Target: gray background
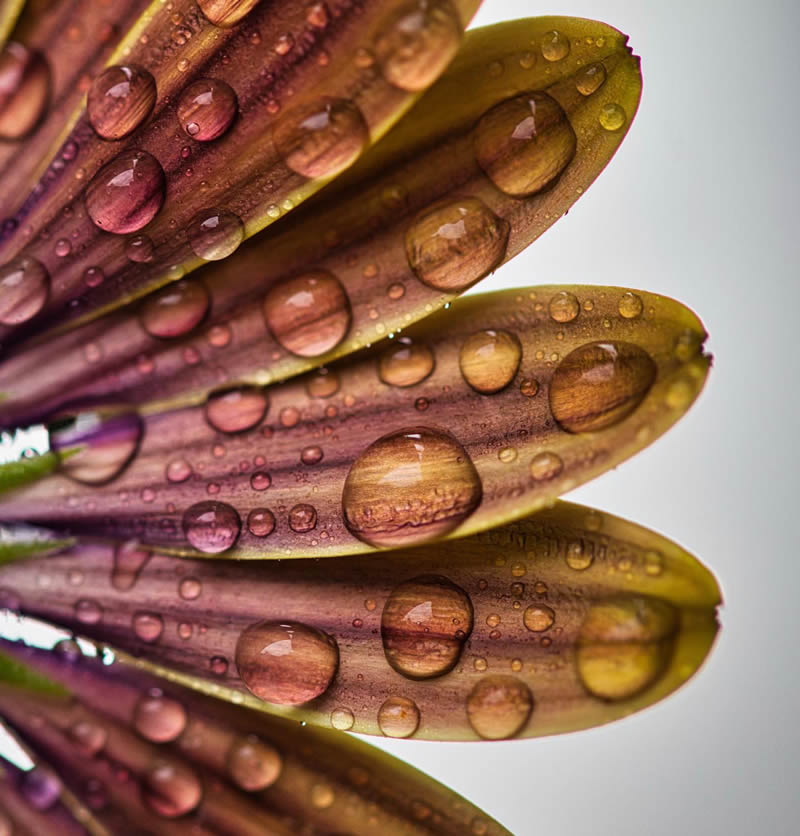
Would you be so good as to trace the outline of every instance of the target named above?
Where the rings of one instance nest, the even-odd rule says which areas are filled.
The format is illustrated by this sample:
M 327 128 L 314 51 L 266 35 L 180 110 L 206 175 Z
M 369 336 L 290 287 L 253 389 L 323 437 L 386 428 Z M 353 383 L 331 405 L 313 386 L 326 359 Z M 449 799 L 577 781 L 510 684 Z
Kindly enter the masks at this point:
M 555 738 L 483 744 L 441 744 L 379 740 L 379 744 L 463 793 L 520 836 L 755 834 L 800 833 L 798 794 L 798 595 L 800 577 L 796 531 L 800 367 L 795 330 L 800 314 L 797 189 L 799 181 L 800 5 L 797 0 L 671 0 L 572 0 L 547 6 L 514 0 L 486 0 L 476 24 L 548 12 L 601 19 L 629 33 L 634 51 L 642 56 L 645 86 L 640 112 L 619 154 L 573 210 L 528 251 L 480 285 L 479 291 L 549 282 L 580 282 L 641 287 L 678 298 L 699 313 L 708 328 L 715 364 L 707 388 L 688 416 L 662 440 L 619 469 L 569 496 L 633 520 L 676 539 L 714 569 L 725 597 L 720 638 L 707 666 L 682 691 L 650 710 L 603 728 Z M 627 229 L 624 242 L 614 230 Z

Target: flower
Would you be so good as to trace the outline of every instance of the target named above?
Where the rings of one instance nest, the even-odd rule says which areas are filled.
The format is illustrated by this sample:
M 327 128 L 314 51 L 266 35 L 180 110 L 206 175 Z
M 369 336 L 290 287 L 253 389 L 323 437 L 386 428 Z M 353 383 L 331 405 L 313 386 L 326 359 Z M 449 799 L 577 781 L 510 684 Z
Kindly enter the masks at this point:
M 680 303 L 639 290 L 552 285 L 457 299 L 564 214 L 614 154 L 635 115 L 641 84 L 639 65 L 619 31 L 569 17 L 516 21 L 461 35 L 477 3 L 461 0 L 271 5 L 217 0 L 147 10 L 135 1 L 100 10 L 79 1 L 24 13 L 0 63 L 4 183 L 0 316 L 5 352 L 0 369 L 0 419 L 9 430 L 43 422 L 49 449 L 6 465 L 0 474 L 7 566 L 0 573 L 6 607 L 64 627 L 111 650 L 102 658 L 82 658 L 70 641 L 48 654 L 5 643 L 0 711 L 40 764 L 35 778 L 10 774 L 4 793 L 30 801 L 9 815 L 70 816 L 121 833 L 129 824 L 163 833 L 173 818 L 215 832 L 504 833 L 502 826 L 435 784 L 342 739 L 342 731 L 444 740 L 495 740 L 575 730 L 621 717 L 671 692 L 698 668 L 714 640 L 719 590 L 707 570 L 677 546 L 630 523 L 555 498 L 623 460 L 667 430 L 696 399 L 708 370 L 703 324 Z

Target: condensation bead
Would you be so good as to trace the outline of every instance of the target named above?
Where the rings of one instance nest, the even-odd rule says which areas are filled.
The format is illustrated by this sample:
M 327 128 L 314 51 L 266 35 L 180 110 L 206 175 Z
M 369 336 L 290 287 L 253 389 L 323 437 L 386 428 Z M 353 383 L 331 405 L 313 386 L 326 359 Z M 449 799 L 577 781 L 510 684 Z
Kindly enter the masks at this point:
M 459 366 L 464 379 L 474 389 L 483 394 L 491 394 L 501 391 L 512 381 L 518 370 L 522 355 L 522 347 L 516 335 L 506 331 L 489 329 L 477 332 L 466 339 L 459 352 Z
M 265 390 L 254 387 L 244 387 L 213 393 L 209 396 L 205 409 L 206 419 L 213 428 L 221 432 L 230 434 L 243 432 L 253 428 L 263 420 L 268 408 L 269 401 Z
M 151 113 L 156 101 L 156 84 L 152 75 L 146 69 L 132 65 L 121 65 L 107 68 L 95 78 L 89 90 L 87 98 L 87 111 L 90 123 L 95 131 L 101 138 L 109 140 L 119 140 L 135 131 Z
M 507 100 L 490 109 L 479 121 L 474 134 L 474 146 L 477 162 L 495 186 L 508 195 L 516 197 L 527 197 L 538 193 L 550 186 L 558 179 L 574 157 L 577 146 L 576 135 L 565 112 L 557 101 L 545 93 L 533 91 Z
M 251 535 L 258 537 L 264 537 L 268 536 L 274 531 L 276 521 L 273 513 L 269 509 L 263 508 L 255 508 L 249 512 L 247 520 L 247 528 Z
M 618 308 L 620 315 L 627 319 L 634 319 L 640 317 L 643 311 L 643 303 L 640 297 L 634 293 L 629 291 L 623 294 L 618 303 Z
M 607 73 L 605 67 L 602 63 L 597 63 L 581 68 L 575 76 L 576 86 L 578 92 L 585 96 L 589 96 L 596 92 L 606 81 Z
M 11 40 L 0 49 L 0 139 L 9 140 L 20 140 L 35 128 L 44 114 L 49 101 L 52 83 L 50 66 L 43 54 Z
M 550 300 L 548 306 L 548 310 L 551 317 L 554 321 L 561 323 L 566 323 L 571 322 L 577 318 L 580 312 L 580 303 L 575 295 L 566 291 L 561 291 L 553 296 Z
M 496 268 L 504 260 L 510 229 L 508 222 L 494 214 L 484 203 L 476 198 L 464 198 L 456 201 L 437 203 L 418 214 L 406 232 L 405 247 L 409 265 L 421 282 L 437 290 L 455 292 L 464 290 Z
M 133 588 L 142 570 L 150 558 L 150 552 L 141 549 L 137 541 L 128 541 L 117 545 L 114 552 L 111 576 L 111 585 L 119 591 L 127 591 Z
M 610 103 L 603 106 L 600 112 L 599 120 L 602 127 L 609 132 L 617 131 L 623 128 L 627 121 L 627 116 L 623 108 L 619 105 L 615 103 Z
M 490 675 L 479 680 L 470 693 L 467 699 L 467 715 L 471 726 L 478 735 L 486 739 L 504 739 L 513 737 L 520 733 L 528 721 L 533 709 L 533 698 L 527 685 L 514 677 L 502 675 Z
M 189 137 L 197 141 L 206 142 L 219 138 L 230 128 L 236 115 L 238 104 L 235 92 L 226 82 L 216 79 L 199 79 L 191 84 L 181 93 L 177 108 L 177 117 L 183 129 Z
M 206 18 L 214 25 L 224 28 L 232 27 L 243 18 L 258 4 L 259 0 L 198 0 L 198 5 Z
M 547 630 L 553 625 L 555 618 L 555 614 L 551 607 L 541 604 L 528 606 L 523 615 L 523 622 L 526 628 L 533 632 L 542 632 Z
M 133 614 L 132 625 L 135 635 L 141 640 L 148 643 L 154 643 L 161 637 L 164 627 L 164 622 L 162 616 L 156 612 L 140 611 Z
M 171 339 L 182 336 L 197 326 L 206 316 L 210 303 L 208 291 L 201 281 L 195 279 L 178 281 L 147 297 L 140 310 L 140 319 L 145 330 L 154 337 L 165 339 Z
M 480 502 L 482 491 L 480 479 L 466 450 L 452 437 L 438 430 L 418 427 L 393 432 L 380 438 L 368 447 L 353 464 L 347 477 L 343 493 L 343 512 L 346 525 L 354 536 L 374 546 L 383 547 L 417 544 L 445 535 L 456 528 L 473 512 Z
M 328 398 L 333 396 L 339 391 L 340 385 L 340 379 L 338 373 L 332 370 L 321 368 L 312 374 L 308 379 L 306 383 L 306 390 L 309 396 L 313 398 Z
M 200 258 L 207 261 L 216 261 L 225 259 L 237 249 L 243 240 L 245 231 L 243 221 L 236 215 L 226 210 L 209 209 L 198 214 L 187 229 L 187 237 L 192 251 Z
M 563 469 L 563 463 L 560 457 L 556 454 L 549 451 L 543 451 L 532 458 L 530 465 L 530 472 L 533 479 L 537 481 L 548 481 L 559 475 Z
M 146 769 L 142 778 L 142 795 L 146 804 L 158 815 L 171 819 L 186 815 L 200 803 L 202 796 L 202 786 L 197 776 L 188 767 L 176 762 L 158 760 Z
M 50 287 L 50 277 L 44 266 L 38 260 L 28 257 L 23 257 L 14 260 L 0 268 L 0 324 L 12 326 L 19 325 L 29 320 L 42 310 L 48 298 Z
M 280 776 L 283 766 L 282 756 L 274 747 L 252 734 L 242 738 L 235 738 L 227 755 L 227 770 L 236 785 L 248 792 L 256 792 L 272 785 Z
M 413 700 L 400 696 L 391 696 L 381 706 L 378 712 L 378 723 L 381 731 L 386 737 L 401 738 L 408 738 L 417 731 L 420 720 L 419 708 Z
M 157 743 L 164 743 L 174 740 L 184 731 L 187 721 L 186 709 L 178 701 L 164 695 L 157 687 L 144 695 L 136 704 L 133 716 L 133 724 L 138 733 L 148 740 Z
M 552 30 L 543 35 L 541 41 L 541 49 L 543 57 L 550 62 L 554 62 L 562 60 L 568 56 L 570 52 L 570 44 L 568 36 L 561 33 L 556 30 Z
M 393 342 L 378 358 L 378 374 L 381 380 L 388 385 L 399 387 L 408 387 L 420 383 L 432 373 L 435 363 L 433 351 L 426 344 L 414 342 L 410 338 L 402 337 Z
M 190 507 L 183 516 L 183 531 L 191 546 L 204 553 L 216 554 L 225 551 L 233 546 L 238 538 L 241 527 L 241 520 L 237 511 L 231 506 L 225 503 L 214 501 L 202 501 Z

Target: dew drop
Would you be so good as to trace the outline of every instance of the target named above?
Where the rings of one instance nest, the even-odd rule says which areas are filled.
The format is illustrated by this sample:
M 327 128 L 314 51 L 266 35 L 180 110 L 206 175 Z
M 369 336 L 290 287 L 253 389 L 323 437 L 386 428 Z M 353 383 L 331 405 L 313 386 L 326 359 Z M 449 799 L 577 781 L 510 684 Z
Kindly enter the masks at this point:
M 156 761 L 144 773 L 142 780 L 142 794 L 145 802 L 155 813 L 165 818 L 176 818 L 187 814 L 199 804 L 202 797 L 202 787 L 195 773 L 181 764 L 163 761 Z
M 199 551 L 212 554 L 220 553 L 232 547 L 238 538 L 241 527 L 241 520 L 238 513 L 231 505 L 217 501 L 209 500 L 194 504 L 183 515 L 183 531 L 190 545 Z
M 324 451 L 320 446 L 312 445 L 302 449 L 300 458 L 302 463 L 308 466 L 312 466 L 321 462 L 324 456 Z
M 662 574 L 663 568 L 663 557 L 659 552 L 652 550 L 645 553 L 644 558 L 644 565 L 645 573 L 652 577 L 656 577 Z
M 550 62 L 556 62 L 562 60 L 568 56 L 570 52 L 570 45 L 569 38 L 556 30 L 552 30 L 544 34 L 541 40 L 541 49 L 543 57 Z
M 265 701 L 282 705 L 300 705 L 320 696 L 328 689 L 338 669 L 339 659 L 338 646 L 332 637 L 312 627 L 296 622 L 284 623 L 265 621 L 251 625 L 240 634 L 236 647 L 235 658 L 240 677 L 249 690 L 257 697 Z
M 165 195 L 166 181 L 163 169 L 155 157 L 143 151 L 125 151 L 101 168 L 86 189 L 86 209 L 93 223 L 102 230 L 118 234 L 136 232 L 150 222 L 162 207 Z
M 21 790 L 24 797 L 37 811 L 46 811 L 53 807 L 61 796 L 62 786 L 60 779 L 48 768 L 41 766 L 37 766 L 22 775 Z
M 195 600 L 202 594 L 202 583 L 198 578 L 191 576 L 181 579 L 179 586 L 179 594 L 182 599 L 187 600 Z
M 154 254 L 154 247 L 150 238 L 145 235 L 136 235 L 126 240 L 125 251 L 126 257 L 131 261 L 135 263 L 147 263 L 153 260 Z
M 205 409 L 206 418 L 211 427 L 221 432 L 230 434 L 243 432 L 253 428 L 263 420 L 268 408 L 268 397 L 265 390 L 254 387 L 243 387 L 212 393 L 208 398 Z
M 542 632 L 547 630 L 553 625 L 555 618 L 555 613 L 551 608 L 545 605 L 538 604 L 527 607 L 523 615 L 523 622 L 526 628 L 533 632 Z
M 539 385 L 537 380 L 530 378 L 525 378 L 520 383 L 520 391 L 523 396 L 531 398 L 537 394 L 539 390 Z
M 610 103 L 603 106 L 600 112 L 599 119 L 601 126 L 606 130 L 610 132 L 617 131 L 624 127 L 627 121 L 627 116 L 623 108 L 619 105 L 615 103 Z
M 253 490 L 260 491 L 266 490 L 271 486 L 272 482 L 271 476 L 267 472 L 259 471 L 251 475 L 250 480 L 250 485 Z
M 618 310 L 621 316 L 627 319 L 634 319 L 640 317 L 643 311 L 643 303 L 640 297 L 635 293 L 628 291 L 621 296 L 618 303 Z
M 143 123 L 151 113 L 156 101 L 156 84 L 152 75 L 146 70 L 140 67 L 131 65 L 109 66 L 94 79 L 87 96 L 87 112 L 91 126 L 100 137 L 107 140 L 118 140 L 130 134 Z
M 42 117 L 48 104 L 51 91 L 51 73 L 49 65 L 42 54 L 14 41 L 8 41 L 0 51 L 0 140 L 20 140 L 34 129 Z
M 283 763 L 280 753 L 272 746 L 254 735 L 234 739 L 227 757 L 227 769 L 234 783 L 246 792 L 256 792 L 274 784 L 281 774 Z
M 78 622 L 85 625 L 93 625 L 99 623 L 102 617 L 103 611 L 101 606 L 95 601 L 91 599 L 79 599 L 75 604 L 74 609 L 75 617 Z
M 48 298 L 50 286 L 50 277 L 44 266 L 34 258 L 23 257 L 14 260 L 0 268 L 0 324 L 13 326 L 26 322 L 40 312 Z
M 405 295 L 406 290 L 404 284 L 396 282 L 389 285 L 387 289 L 387 294 L 391 300 L 397 300 L 401 298 Z
M 248 531 L 254 536 L 259 537 L 265 537 L 270 535 L 275 529 L 275 519 L 274 515 L 269 509 L 263 508 L 255 508 L 249 512 L 247 520 Z
M 193 470 L 191 465 L 186 459 L 180 458 L 169 462 L 166 468 L 166 477 L 168 481 L 175 484 L 184 482 L 192 476 Z
M 349 329 L 351 321 L 350 303 L 343 286 L 335 276 L 323 271 L 313 271 L 291 279 L 276 286 L 265 297 L 263 307 L 266 323 L 276 340 L 291 353 L 304 357 L 316 357 L 333 349 L 343 340 Z
M 226 658 L 222 656 L 217 655 L 210 657 L 209 664 L 209 668 L 214 675 L 219 676 L 225 676 L 228 671 L 228 662 Z
M 577 146 L 576 135 L 561 105 L 545 92 L 529 92 L 504 101 L 489 110 L 479 121 L 474 133 L 474 148 L 477 162 L 497 188 L 513 197 L 526 197 L 536 194 L 554 183 L 574 157 Z
M 160 689 L 154 688 L 140 698 L 134 709 L 133 718 L 133 724 L 136 731 L 146 739 L 156 743 L 163 743 L 175 740 L 184 731 L 187 721 L 187 713 L 182 704 L 176 700 L 165 696 Z
M 406 337 L 401 337 L 393 342 L 378 358 L 378 373 L 380 380 L 389 385 L 400 387 L 407 387 L 415 385 L 427 378 L 432 373 L 435 363 L 434 353 L 427 344 L 415 342 Z
M 192 250 L 198 257 L 207 261 L 223 260 L 232 254 L 240 245 L 244 237 L 244 224 L 238 216 L 228 211 L 212 209 L 208 209 L 200 213 L 192 222 L 187 231 L 188 240 Z
M 127 591 L 133 588 L 142 570 L 150 558 L 150 553 L 140 548 L 137 541 L 129 541 L 117 545 L 114 552 L 111 576 L 111 585 L 119 591 Z
M 400 89 L 412 92 L 425 90 L 437 79 L 458 51 L 462 34 L 462 28 L 457 11 L 449 0 L 416 0 L 401 7 L 390 15 L 379 27 L 374 49 L 377 61 L 384 76 L 389 83 Z
M 564 323 L 570 322 L 576 319 L 580 312 L 580 305 L 577 297 L 573 294 L 566 291 L 561 291 L 553 296 L 550 300 L 548 307 L 550 316 L 555 322 Z
M 333 396 L 339 391 L 340 385 L 340 380 L 337 372 L 322 367 L 312 374 L 308 379 L 306 383 L 306 390 L 309 396 L 313 398 L 328 398 Z
M 108 411 L 87 412 L 55 419 L 48 427 L 50 446 L 61 458 L 61 471 L 75 481 L 92 485 L 103 484 L 118 476 L 135 454 L 142 434 L 142 423 L 138 414 L 131 411 Z
M 533 479 L 537 481 L 547 481 L 552 479 L 559 475 L 563 469 L 563 463 L 561 459 L 557 454 L 547 451 L 535 455 L 531 461 L 530 466 L 530 472 Z
M 306 533 L 314 529 L 317 523 L 317 514 L 316 509 L 311 505 L 302 503 L 294 506 L 289 513 L 289 525 L 292 531 L 299 533 Z
M 58 239 L 54 248 L 54 252 L 56 256 L 62 258 L 68 256 L 72 250 L 71 242 L 67 239 Z
M 575 571 L 584 571 L 590 567 L 594 560 L 594 555 L 593 550 L 587 549 L 584 545 L 582 541 L 573 541 L 567 545 L 565 560 L 568 566 Z
M 421 282 L 437 290 L 450 292 L 464 290 L 496 268 L 504 260 L 510 229 L 508 222 L 497 216 L 482 202 L 475 198 L 464 198 L 459 200 L 435 204 L 417 215 L 406 232 L 405 245 L 409 265 Z
M 103 727 L 89 720 L 79 720 L 69 728 L 68 734 L 71 740 L 81 753 L 88 757 L 94 757 L 102 750 L 105 745 L 107 738 L 107 732 Z
M 483 678 L 474 686 L 467 699 L 467 713 L 470 724 L 476 733 L 483 738 L 494 740 L 514 737 L 523 729 L 531 714 L 533 707 L 533 698 L 527 686 L 522 682 L 514 677 L 502 675 L 492 675 Z
M 492 394 L 500 391 L 512 381 L 518 370 L 522 354 L 521 344 L 516 335 L 502 330 L 483 330 L 473 334 L 464 341 L 459 354 L 459 366 L 464 379 L 474 389 L 483 394 Z
M 162 616 L 155 612 L 137 611 L 132 618 L 132 625 L 135 635 L 141 640 L 148 643 L 154 643 L 161 637 L 164 627 L 164 622 Z
M 331 726 L 336 729 L 342 731 L 348 731 L 353 728 L 355 721 L 353 713 L 350 709 L 344 707 L 340 707 L 332 710 L 330 717 Z
M 274 128 L 273 137 L 276 149 L 290 169 L 300 175 L 311 179 L 331 177 L 351 165 L 360 154 L 369 140 L 369 131 L 361 111 L 352 103 L 347 100 L 329 97 L 308 104 L 283 116 Z
M 408 698 L 399 696 L 391 696 L 381 706 L 378 712 L 378 723 L 381 731 L 385 736 L 395 738 L 408 738 L 417 731 L 420 720 L 419 708 L 414 701 Z
M 480 479 L 468 454 L 454 438 L 438 430 L 418 427 L 393 432 L 380 438 L 363 451 L 351 467 L 343 491 L 343 509 L 346 526 L 357 538 L 372 545 L 381 547 L 417 544 L 445 535 L 455 529 L 473 512 L 480 502 L 482 491 Z
M 102 269 L 98 267 L 89 267 L 84 273 L 84 280 L 87 286 L 87 287 L 94 288 L 102 284 L 105 279 L 105 275 Z
M 258 4 L 259 0 L 198 0 L 198 5 L 206 18 L 213 24 L 222 28 L 228 28 L 233 26 L 243 18 Z
M 473 606 L 467 593 L 444 577 L 436 576 L 421 576 L 396 586 L 387 600 L 382 613 L 381 630 L 384 651 L 388 662 L 398 672 L 411 679 L 427 679 L 443 675 L 456 665 L 473 627 Z
M 595 63 L 580 69 L 575 76 L 576 87 L 580 95 L 589 96 L 596 92 L 605 83 L 607 75 L 605 67 L 602 63 Z
M 641 597 L 634 597 L 595 604 L 588 612 L 581 627 L 577 645 L 577 665 L 581 680 L 588 691 L 601 699 L 620 700 L 635 696 L 648 687 L 665 671 L 672 657 L 679 623 L 678 613 L 672 606 L 663 601 Z
M 619 423 L 636 409 L 647 394 L 655 380 L 657 372 L 656 364 L 644 350 L 636 345 L 622 342 L 595 342 L 581 346 L 568 354 L 555 370 L 550 386 L 550 405 L 553 416 L 563 429 L 575 433 L 599 430 Z
M 181 93 L 177 107 L 177 117 L 184 131 L 194 140 L 204 142 L 215 140 L 224 134 L 230 127 L 237 113 L 237 98 L 233 89 L 226 83 L 218 79 L 199 79 L 191 84 Z

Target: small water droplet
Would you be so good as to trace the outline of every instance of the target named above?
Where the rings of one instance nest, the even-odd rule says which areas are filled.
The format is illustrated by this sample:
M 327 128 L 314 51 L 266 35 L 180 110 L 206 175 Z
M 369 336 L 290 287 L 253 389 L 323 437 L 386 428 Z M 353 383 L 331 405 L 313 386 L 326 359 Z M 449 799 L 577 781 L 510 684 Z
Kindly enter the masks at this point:
M 570 322 L 576 319 L 580 312 L 580 305 L 577 297 L 573 294 L 566 291 L 561 291 L 553 296 L 550 300 L 548 308 L 551 317 L 555 322 L 564 323 Z
M 420 721 L 419 708 L 413 700 L 400 696 L 393 696 L 385 700 L 378 712 L 378 723 L 381 731 L 386 737 L 401 738 L 408 738 L 416 732 Z
M 59 799 L 62 791 L 62 785 L 60 780 L 48 767 L 37 766 L 23 774 L 21 787 L 24 798 L 38 811 L 45 811 L 54 806 Z
M 339 653 L 335 640 L 318 629 L 296 622 L 283 623 L 264 621 L 252 625 L 242 632 L 237 642 L 235 658 L 238 672 L 247 688 L 257 697 L 265 701 L 283 705 L 301 705 L 323 694 L 330 685 L 338 669 Z
M 537 380 L 530 378 L 526 378 L 520 381 L 520 391 L 523 396 L 531 398 L 535 396 L 539 390 L 539 385 Z
M 232 254 L 239 246 L 244 238 L 244 225 L 238 216 L 225 210 L 207 209 L 198 214 L 187 229 L 187 236 L 191 249 L 198 257 L 207 261 L 223 260 Z
M 91 721 L 83 719 L 78 721 L 71 726 L 68 731 L 69 737 L 82 754 L 89 757 L 94 757 L 102 750 L 105 745 L 107 738 L 107 732 L 102 726 Z
M 187 814 L 199 804 L 202 797 L 202 786 L 194 772 L 179 763 L 158 760 L 146 769 L 142 777 L 142 795 L 148 806 L 156 813 L 165 818 L 173 819 Z
M 250 485 L 253 490 L 260 491 L 266 490 L 272 485 L 272 480 L 269 473 L 263 471 L 259 471 L 252 474 L 250 478 Z
M 137 611 L 132 618 L 132 625 L 135 635 L 141 640 L 148 643 L 154 643 L 161 637 L 164 627 L 164 622 L 162 616 L 155 612 Z
M 134 263 L 147 263 L 153 260 L 154 254 L 154 246 L 150 238 L 145 235 L 137 235 L 127 239 L 125 247 L 125 253 L 127 258 Z
M 328 398 L 333 396 L 339 391 L 340 385 L 340 380 L 338 372 L 324 368 L 315 371 L 308 379 L 306 383 L 306 389 L 309 396 L 313 398 Z
M 238 538 L 241 527 L 241 520 L 236 510 L 228 504 L 216 501 L 209 500 L 197 503 L 189 508 L 183 516 L 183 531 L 190 545 L 201 552 L 215 554 L 225 551 L 233 546 Z
M 179 586 L 179 594 L 182 599 L 187 600 L 196 600 L 202 592 L 202 583 L 198 578 L 191 576 L 181 579 Z
M 101 138 L 109 140 L 118 140 L 128 135 L 141 125 L 150 114 L 156 102 L 156 84 L 152 75 L 145 69 L 133 65 L 110 66 L 95 78 L 88 92 L 87 101 L 87 111 L 90 123 L 95 131 Z
M 407 387 L 415 385 L 427 378 L 432 373 L 435 363 L 434 355 L 430 347 L 423 343 L 414 342 L 410 338 L 402 337 L 393 342 L 378 358 L 378 374 L 380 379 L 388 385 L 400 387 Z
M 646 552 L 644 557 L 645 561 L 644 565 L 646 574 L 653 577 L 661 575 L 663 570 L 663 557 L 659 552 L 652 550 L 647 552 Z
M 187 721 L 187 713 L 182 704 L 176 700 L 164 695 L 160 689 L 154 688 L 140 698 L 134 709 L 133 718 L 133 724 L 138 733 L 151 742 L 162 743 L 174 740 L 184 731 Z
M 540 604 L 530 606 L 524 611 L 523 618 L 523 622 L 526 628 L 533 632 L 542 632 L 547 630 L 553 625 L 555 618 L 555 613 L 550 607 Z
M 46 303 L 50 289 L 50 277 L 44 266 L 36 259 L 24 257 L 14 260 L 0 268 L 0 324 L 13 326 L 26 322 L 39 313 Z M 0 64 L 0 79 L 2 79 L 2 69 Z
M 14 41 L 8 41 L 0 51 L 0 140 L 20 140 L 35 128 L 44 114 L 50 98 L 52 82 L 49 64 L 43 54 Z
M 169 482 L 176 483 L 182 483 L 191 477 L 193 473 L 192 465 L 185 459 L 175 459 L 169 462 L 166 468 L 166 477 Z
M 224 134 L 230 127 L 236 115 L 238 105 L 235 91 L 226 83 L 218 79 L 199 79 L 191 84 L 181 93 L 177 107 L 177 117 L 184 131 L 194 140 L 204 142 L 215 140 Z
M 610 103 L 603 106 L 600 112 L 599 119 L 601 126 L 606 130 L 610 132 L 617 131 L 624 127 L 627 121 L 627 116 L 624 110 L 619 104 L 614 103 Z
M 535 455 L 531 461 L 530 466 L 530 472 L 533 479 L 537 481 L 547 481 L 552 479 L 559 475 L 563 469 L 563 463 L 561 459 L 557 454 L 547 451 Z
M 474 686 L 467 699 L 467 714 L 471 726 L 480 737 L 494 740 L 514 737 L 520 732 L 528 721 L 533 708 L 533 698 L 527 686 L 522 682 L 514 677 L 502 675 L 492 675 L 483 678 Z
M 102 618 L 103 610 L 99 603 L 91 599 L 79 599 L 75 604 L 74 609 L 75 617 L 78 622 L 85 625 L 93 625 L 99 623 Z
M 552 30 L 543 35 L 541 41 L 541 49 L 543 57 L 550 62 L 556 62 L 562 60 L 568 56 L 570 52 L 570 42 L 568 36 L 561 33 L 556 30 Z
M 260 791 L 274 784 L 280 775 L 283 765 L 282 757 L 274 747 L 254 735 L 234 739 L 228 754 L 227 759 L 228 772 L 236 785 L 248 792 Z
M 620 315 L 627 319 L 634 319 L 640 317 L 643 311 L 643 302 L 639 296 L 632 292 L 628 291 L 622 295 L 618 303 L 618 308 Z
M 596 92 L 605 83 L 607 75 L 605 67 L 602 63 L 595 63 L 580 69 L 575 76 L 576 87 L 580 95 L 589 96 Z
M 89 267 L 84 273 L 84 280 L 87 286 L 87 287 L 94 288 L 99 286 L 105 279 L 105 275 L 102 269 L 98 267 Z
M 111 583 L 114 588 L 120 591 L 127 591 L 133 588 L 142 570 L 150 558 L 150 553 L 140 548 L 138 541 L 128 541 L 117 545 L 114 552 L 113 565 L 111 576 Z
M 565 560 L 568 566 L 572 569 L 578 571 L 583 571 L 589 568 L 592 564 L 594 560 L 594 553 L 592 549 L 587 549 L 582 541 L 573 541 L 567 545 Z
M 302 449 L 300 458 L 302 463 L 309 466 L 315 465 L 322 461 L 324 454 L 323 450 L 320 446 L 312 445 Z
M 317 513 L 315 508 L 311 505 L 304 503 L 295 505 L 290 511 L 288 520 L 291 530 L 297 533 L 306 533 L 314 529 L 317 523 Z
M 460 370 L 467 383 L 474 389 L 483 394 L 493 394 L 505 388 L 513 379 L 517 372 L 522 354 L 521 344 L 517 336 L 507 331 L 486 329 L 475 333 L 466 339 L 460 350 L 459 357 Z
M 213 24 L 222 28 L 228 28 L 233 26 L 243 18 L 258 4 L 259 0 L 198 0 L 198 5 L 206 18 Z
M 505 464 L 511 463 L 517 459 L 518 453 L 517 449 L 513 447 L 503 447 L 498 453 L 498 459 Z
M 350 709 L 344 707 L 340 707 L 332 710 L 330 717 L 330 721 L 333 728 L 342 731 L 348 731 L 353 728 L 355 720 L 353 713 Z
M 205 409 L 206 418 L 211 427 L 221 432 L 231 434 L 244 432 L 254 427 L 262 421 L 268 409 L 268 397 L 265 390 L 254 387 L 243 387 L 212 393 L 208 398 Z

